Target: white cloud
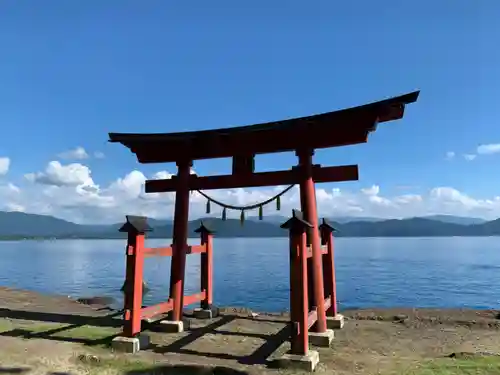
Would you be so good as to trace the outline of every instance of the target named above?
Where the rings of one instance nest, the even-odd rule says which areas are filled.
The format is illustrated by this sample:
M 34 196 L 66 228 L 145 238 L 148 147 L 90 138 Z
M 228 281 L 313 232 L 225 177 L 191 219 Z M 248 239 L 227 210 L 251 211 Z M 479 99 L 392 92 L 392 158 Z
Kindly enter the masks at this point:
M 21 190 L 17 186 L 12 183 L 8 183 L 6 186 L 6 187 L 9 192 L 16 193 L 14 194 L 20 193 Z
M 84 148 L 79 146 L 74 149 L 63 152 L 59 154 L 58 155 L 59 158 L 67 160 L 84 160 L 89 158 L 88 154 Z
M 361 190 L 362 192 L 363 193 L 369 196 L 375 196 L 379 194 L 380 190 L 379 186 L 375 185 L 373 185 L 369 188 L 365 188 Z
M 480 154 L 491 154 L 500 153 L 500 143 L 496 143 L 498 144 L 489 144 L 481 145 L 477 147 L 477 153 Z
M 104 153 L 99 151 L 95 151 L 93 155 L 95 156 L 93 157 L 97 159 L 101 159 L 105 158 L 105 154 Z
M 77 186 L 82 185 L 93 186 L 94 183 L 91 177 L 90 169 L 86 166 L 78 163 L 74 163 L 63 166 L 59 161 L 51 161 L 46 168 L 44 172 L 30 173 L 25 175 L 25 178 L 32 182 L 48 185 L 61 186 Z
M 118 179 L 110 185 L 109 190 L 116 193 L 122 193 L 126 195 L 131 198 L 136 198 L 140 197 L 143 191 L 143 187 L 146 180 L 146 176 L 141 172 L 136 169 L 128 174 L 123 178 Z
M 465 154 L 463 155 L 466 160 L 469 161 L 474 161 L 472 160 L 476 159 L 477 155 L 475 154 Z
M 0 185 L 0 195 L 4 197 L 9 197 L 17 194 L 21 192 L 20 188 L 15 185 L 12 183 L 8 183 L 4 185 Z
M 446 161 L 447 160 L 451 160 L 454 159 L 455 155 L 455 152 L 451 151 L 448 151 L 445 156 Z
M 86 223 L 121 222 L 126 214 L 136 214 L 156 218 L 172 217 L 175 200 L 175 195 L 171 193 L 145 194 L 144 183 L 146 179 L 170 178 L 172 174 L 167 171 L 159 171 L 147 176 L 139 170 L 134 170 L 103 187 L 94 182 L 89 167 L 78 163 L 63 165 L 56 161 L 51 161 L 43 172 L 30 173 L 26 177 L 30 183 L 20 186 L 7 183 L 0 185 L 0 210 L 12 210 L 53 215 L 77 222 Z M 451 187 L 437 187 L 422 194 L 413 194 L 410 189 L 403 194 L 385 195 L 380 186 L 376 185 L 353 191 L 342 188 L 342 183 L 332 188 L 327 185 L 319 185 L 316 194 L 319 215 L 324 217 L 347 216 L 367 216 L 387 218 L 396 218 L 440 214 L 483 217 L 491 220 L 500 216 L 500 197 L 485 199 L 474 198 Z M 272 188 L 234 189 L 207 191 L 210 196 L 227 204 L 240 205 L 249 205 L 263 201 L 279 193 L 284 187 L 272 187 Z M 288 216 L 293 208 L 299 208 L 300 197 L 298 187 L 295 187 L 281 198 L 281 212 L 276 212 L 274 203 L 264 207 L 264 215 L 279 214 Z M 190 196 L 190 218 L 204 216 L 206 199 L 194 191 Z M 221 208 L 212 204 L 212 214 L 220 217 Z M 240 212 L 228 211 L 228 217 L 238 217 Z M 256 210 L 251 215 L 258 215 Z
M 10 166 L 10 158 L 6 157 L 0 157 L 0 175 L 4 175 L 8 173 Z

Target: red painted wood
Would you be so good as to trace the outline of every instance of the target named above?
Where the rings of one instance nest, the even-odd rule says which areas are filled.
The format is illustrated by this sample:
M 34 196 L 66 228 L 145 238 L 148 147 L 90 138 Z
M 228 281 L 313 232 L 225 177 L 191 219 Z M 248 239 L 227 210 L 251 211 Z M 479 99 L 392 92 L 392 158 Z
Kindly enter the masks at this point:
M 308 314 L 308 301 L 309 297 L 307 283 L 308 285 L 307 264 L 306 252 L 307 244 L 307 240 L 306 233 L 302 233 L 300 237 L 299 250 L 300 257 L 299 258 L 299 271 L 300 287 L 301 293 L 299 293 L 301 303 L 300 316 L 300 325 L 301 331 L 299 335 L 301 344 L 301 350 L 305 355 L 308 352 L 309 340 L 308 334 L 309 328 L 307 324 Z
M 144 251 L 144 255 L 145 257 L 164 256 L 172 256 L 172 248 L 171 246 L 169 247 L 145 248 Z
M 206 309 L 210 308 L 213 302 L 213 284 L 212 286 L 213 278 L 213 241 L 212 243 L 213 236 L 210 234 L 202 232 L 201 237 L 202 246 L 206 251 L 201 254 L 201 275 L 200 279 L 201 285 L 201 291 L 205 291 L 205 298 L 201 302 L 201 307 Z
M 292 326 L 291 341 L 291 354 L 304 355 L 308 353 L 309 340 L 308 335 L 308 305 L 307 270 L 306 245 L 306 237 L 305 233 L 299 234 L 291 234 L 290 235 L 290 313 Z
M 313 280 L 312 275 L 314 271 L 313 266 L 311 240 L 311 233 L 312 233 L 311 229 L 306 230 L 307 240 L 307 257 L 308 257 L 307 261 L 308 283 L 309 306 L 308 308 L 309 310 L 313 309 L 313 305 L 314 299 L 313 297 L 314 293 L 313 284 Z M 306 191 L 303 189 L 299 189 L 300 195 L 301 210 L 306 220 L 309 217 L 308 210 Z M 296 166 L 295 169 L 299 171 L 299 166 Z
M 172 256 L 173 253 L 172 246 L 168 247 L 148 248 L 144 248 L 144 256 L 146 257 L 163 256 Z M 186 253 L 187 254 L 196 254 L 205 252 L 206 250 L 205 246 L 199 245 L 194 245 L 192 246 L 188 246 Z
M 326 299 L 325 297 L 324 307 L 325 305 L 325 310 L 328 310 L 331 306 L 331 299 L 332 298 L 328 297 Z
M 130 233 L 128 235 L 126 274 L 126 285 L 132 285 L 131 289 L 126 291 L 124 308 L 126 312 L 123 330 L 123 334 L 128 337 L 133 337 L 141 332 L 141 318 L 142 296 L 143 265 L 144 263 L 143 251 L 144 247 L 144 234 Z
M 317 149 L 359 144 L 367 142 L 369 131 L 365 129 L 358 129 L 355 133 L 342 131 L 337 129 L 323 129 L 320 134 L 314 135 L 309 131 L 296 133 L 292 132 L 288 133 L 276 132 L 269 136 L 271 141 L 261 142 L 261 137 L 254 134 L 250 134 L 230 143 L 223 142 L 219 147 L 216 142 L 203 142 L 208 146 L 202 147 L 190 147 L 174 141 L 169 142 L 159 146 L 152 144 L 145 145 L 141 144 L 132 149 L 140 163 L 161 163 L 170 162 L 179 157 L 188 157 L 194 160 L 231 157 L 240 153 L 245 154 L 251 153 L 260 154 L 293 151 L 299 147 L 306 146 Z M 363 125 L 367 128 L 372 128 L 377 120 L 371 115 Z
M 191 246 L 188 246 L 187 254 L 202 254 L 206 252 L 207 250 L 206 246 L 204 245 L 195 245 Z
M 289 273 L 290 293 L 289 300 L 290 320 L 292 324 L 291 337 L 291 351 L 292 353 L 300 351 L 300 343 L 299 338 L 300 328 L 299 324 L 300 314 L 299 315 L 300 309 L 299 291 L 298 266 L 299 251 L 297 237 L 290 230 L 289 235 Z
M 304 150 L 296 153 L 299 159 L 299 169 L 302 175 L 302 179 L 300 183 L 301 196 L 304 204 L 302 208 L 306 219 L 312 226 L 308 233 L 308 242 L 310 242 L 312 250 L 311 264 L 312 270 L 311 274 L 312 280 L 310 287 L 312 286 L 311 305 L 317 307 L 317 324 L 312 328 L 317 332 L 325 332 L 327 328 L 326 321 L 326 313 L 324 307 L 324 289 L 323 276 L 322 253 L 321 244 L 319 235 L 315 191 L 312 167 L 312 160 L 313 150 Z
M 186 296 L 184 298 L 184 306 L 187 306 L 201 301 L 205 299 L 206 298 L 206 294 L 203 290 L 202 292 L 196 293 L 192 295 Z
M 127 255 L 133 255 L 133 254 L 135 250 L 134 246 L 130 245 L 127 245 L 126 254 Z
M 335 273 L 334 252 L 333 237 L 332 233 L 327 233 L 325 230 L 322 235 L 326 241 L 327 253 L 323 255 L 323 269 L 325 292 L 325 296 L 330 297 L 331 301 L 331 306 L 328 307 L 326 311 L 327 316 L 336 316 L 338 312 L 337 310 L 336 291 L 336 278 Z
M 317 322 L 317 310 L 315 307 L 313 310 L 309 311 L 308 316 L 307 325 L 309 329 Z
M 324 256 L 325 253 L 326 255 L 328 251 L 326 246 L 321 246 L 321 252 Z M 312 251 L 311 247 L 308 247 L 307 250 L 307 257 L 310 258 L 312 257 Z
M 318 316 L 317 309 L 318 308 L 314 308 L 308 312 L 308 328 L 310 328 L 314 326 L 317 321 Z M 324 309 L 327 310 L 331 307 L 331 301 L 330 297 L 324 299 Z
M 141 309 L 141 318 L 144 319 L 151 318 L 155 316 L 169 312 L 173 309 L 173 302 L 174 301 L 170 300 L 169 301 L 150 306 Z
M 231 188 L 250 187 L 289 185 L 299 182 L 301 172 L 297 169 L 283 171 L 263 172 L 241 175 L 198 176 L 192 175 L 189 178 L 189 190 L 227 189 Z M 313 167 L 313 177 L 315 181 L 319 183 L 349 181 L 354 181 L 358 180 L 358 165 L 347 165 L 343 166 L 324 167 L 318 166 Z M 151 180 L 147 180 L 145 186 L 146 193 L 169 192 L 173 192 L 177 190 L 178 179 L 176 176 L 169 179 Z
M 189 200 L 189 181 L 190 169 L 193 164 L 189 161 L 177 162 L 178 167 L 176 196 L 174 217 L 173 240 L 173 252 L 171 265 L 170 296 L 174 301 L 172 317 L 173 321 L 180 321 L 182 318 L 183 306 L 185 269 L 186 259 L 188 228 Z

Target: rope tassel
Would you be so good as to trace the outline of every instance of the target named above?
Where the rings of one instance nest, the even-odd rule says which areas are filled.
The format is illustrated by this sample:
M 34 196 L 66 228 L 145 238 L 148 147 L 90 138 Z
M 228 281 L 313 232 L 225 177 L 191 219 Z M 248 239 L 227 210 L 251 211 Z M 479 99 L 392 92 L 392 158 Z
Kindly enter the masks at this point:
M 281 207 L 281 203 L 280 196 L 277 196 L 276 201 L 276 210 L 279 211 L 280 211 Z
M 245 211 L 243 210 L 241 210 L 240 221 L 240 222 L 242 226 L 244 225 L 245 217 Z
M 206 214 L 210 214 L 211 212 L 211 203 L 210 199 L 208 199 L 206 205 Z
M 263 206 L 261 206 L 263 205 L 259 206 L 259 220 L 263 220 Z

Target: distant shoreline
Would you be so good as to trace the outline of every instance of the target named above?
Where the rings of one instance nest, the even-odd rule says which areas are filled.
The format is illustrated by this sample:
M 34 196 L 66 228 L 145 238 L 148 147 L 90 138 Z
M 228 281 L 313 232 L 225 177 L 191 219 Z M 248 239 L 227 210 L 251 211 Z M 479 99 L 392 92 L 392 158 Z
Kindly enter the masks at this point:
M 500 219 L 476 224 L 468 224 L 466 220 L 480 220 L 471 218 L 447 217 L 448 222 L 426 218 L 415 218 L 396 220 L 336 222 L 330 219 L 328 223 L 336 230 L 335 237 L 365 238 L 446 237 L 475 237 L 500 236 Z M 90 239 L 94 240 L 103 239 L 125 239 L 127 234 L 118 232 L 123 223 L 119 223 L 108 225 L 99 224 L 93 225 L 85 225 L 77 224 L 50 216 L 4 212 L 0 211 L 0 240 L 23 240 Z M 188 234 L 193 237 L 201 222 L 206 227 L 214 231 L 216 238 L 288 238 L 288 231 L 280 227 L 280 221 L 252 220 L 248 219 L 243 223 L 237 219 L 230 219 L 224 220 L 212 217 L 204 217 L 188 222 Z M 173 223 L 166 220 L 158 220 L 150 219 L 148 223 L 153 231 L 147 233 L 148 239 L 172 237 L 173 229 Z

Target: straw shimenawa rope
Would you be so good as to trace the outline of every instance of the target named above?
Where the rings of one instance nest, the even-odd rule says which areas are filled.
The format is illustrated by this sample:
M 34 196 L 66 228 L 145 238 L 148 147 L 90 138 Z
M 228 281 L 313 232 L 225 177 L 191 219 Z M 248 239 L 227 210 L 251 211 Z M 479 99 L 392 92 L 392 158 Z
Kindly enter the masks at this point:
M 208 215 L 211 210 L 211 202 L 223 208 L 222 216 L 222 220 L 226 220 L 227 215 L 226 210 L 228 209 L 237 210 L 241 211 L 240 220 L 243 225 L 245 219 L 244 212 L 248 210 L 259 208 L 259 220 L 263 220 L 263 206 L 264 206 L 276 200 L 276 210 L 280 211 L 281 207 L 281 202 L 280 198 L 289 191 L 296 185 L 292 184 L 276 195 L 262 202 L 244 206 L 239 206 L 227 204 L 217 200 L 211 197 L 202 191 L 196 190 L 202 196 L 207 199 L 206 212 Z

